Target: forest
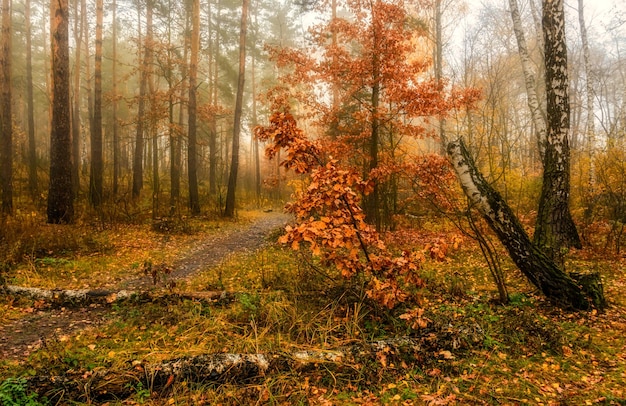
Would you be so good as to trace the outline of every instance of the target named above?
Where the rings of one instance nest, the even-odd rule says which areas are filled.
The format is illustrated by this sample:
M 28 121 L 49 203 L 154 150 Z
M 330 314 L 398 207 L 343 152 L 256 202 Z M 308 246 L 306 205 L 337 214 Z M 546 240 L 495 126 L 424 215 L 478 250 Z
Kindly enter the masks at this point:
M 626 10 L 620 0 L 597 2 L 586 0 L 180 0 L 0 0 L 0 405 L 248 405 L 252 404 L 443 405 L 626 405 L 626 274 L 626 59 Z

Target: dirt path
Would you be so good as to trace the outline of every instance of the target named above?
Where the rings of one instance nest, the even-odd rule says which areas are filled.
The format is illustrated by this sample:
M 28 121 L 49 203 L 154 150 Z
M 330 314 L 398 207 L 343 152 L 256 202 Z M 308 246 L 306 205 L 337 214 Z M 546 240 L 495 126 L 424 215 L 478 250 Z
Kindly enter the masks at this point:
M 5 325 L 0 325 L 0 358 L 21 360 L 48 341 L 58 339 L 73 334 L 82 329 L 100 324 L 103 320 L 103 316 L 109 311 L 109 307 L 104 305 L 92 305 L 88 307 L 76 309 L 48 309 L 35 311 L 32 315 Z M 263 246 L 269 233 L 286 223 L 290 217 L 286 214 L 273 212 L 265 215 L 248 225 L 217 235 L 212 235 L 195 246 L 193 250 L 173 263 L 173 272 L 168 276 L 168 280 L 180 280 L 215 266 L 232 254 L 253 251 Z M 148 290 L 154 286 L 151 275 L 122 281 L 116 288 L 137 291 Z

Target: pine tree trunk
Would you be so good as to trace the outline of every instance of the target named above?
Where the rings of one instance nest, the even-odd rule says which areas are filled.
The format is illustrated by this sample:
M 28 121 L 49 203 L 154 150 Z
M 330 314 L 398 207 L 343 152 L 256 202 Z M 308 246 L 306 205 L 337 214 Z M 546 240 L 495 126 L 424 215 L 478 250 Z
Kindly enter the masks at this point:
M 245 78 L 245 61 L 247 22 L 248 6 L 249 0 L 243 0 L 242 5 L 242 10 L 239 45 L 239 65 L 238 82 L 234 118 L 232 146 L 231 157 L 232 155 L 228 184 L 224 216 L 233 218 L 236 204 L 235 195 L 238 173 L 239 155 L 239 148 L 243 102 L 243 97 Z
M 143 187 L 143 163 L 144 147 L 145 105 L 148 71 L 150 68 L 150 50 L 151 46 L 150 39 L 146 34 L 146 38 L 139 42 L 144 45 L 140 52 L 143 51 L 143 60 L 141 64 L 140 75 L 140 83 L 138 105 L 136 129 L 135 142 L 135 148 L 133 162 L 133 176 L 132 197 L 136 200 L 139 196 Z M 152 4 L 150 0 L 146 2 L 147 14 L 147 25 L 151 25 L 152 19 Z M 140 10 L 138 7 L 138 23 L 139 35 L 141 39 L 141 31 Z
M 31 196 L 34 200 L 38 193 L 37 164 L 34 111 L 34 93 L 32 63 L 32 35 L 31 12 L 31 1 L 27 0 L 25 6 L 26 42 L 26 72 L 27 102 L 28 141 L 28 183 Z
M 117 32 L 117 0 L 112 0 L 112 107 L 113 157 L 113 170 L 112 191 L 113 197 L 117 196 L 119 189 L 120 163 L 120 153 L 119 130 L 117 114 Z
M 261 201 L 261 187 L 262 183 L 260 165 L 260 161 L 259 140 L 253 136 L 253 149 L 254 177 L 254 184 L 257 207 L 260 207 Z M 256 86 L 256 58 L 253 56 L 252 63 L 252 72 L 251 76 L 252 86 L 252 128 L 256 127 L 258 119 L 257 115 Z
M 595 306 L 602 309 L 605 305 L 601 282 L 598 275 L 576 276 L 576 279 L 568 275 L 536 245 L 532 242 L 513 212 L 498 192 L 489 185 L 477 168 L 461 140 L 448 144 L 448 154 L 456 171 L 464 191 L 470 201 L 481 214 L 496 234 L 514 262 L 531 283 L 539 289 L 549 299 L 561 307 L 578 310 L 586 310 Z
M 87 122 L 89 126 L 88 130 L 90 135 L 93 124 L 93 106 L 91 60 L 90 54 L 91 50 L 89 41 L 90 37 L 89 32 L 89 20 L 87 17 L 88 12 L 86 0 L 81 0 L 81 8 L 82 26 L 84 42 L 85 80 L 84 87 L 85 85 L 87 104 L 87 115 L 88 119 Z M 86 175 L 87 167 L 81 163 L 78 167 L 84 175 Z M 87 156 L 86 147 L 86 143 L 82 143 L 81 148 L 83 149 L 82 156 Z
M 200 215 L 200 209 L 197 174 L 197 90 L 197 80 L 198 60 L 199 56 L 200 26 L 199 22 L 200 18 L 200 5 L 199 0 L 194 0 L 192 10 L 192 25 L 191 50 L 189 72 L 189 93 L 188 116 L 188 161 L 189 201 L 189 207 L 193 215 Z
M 51 8 L 52 68 L 52 84 L 53 88 L 52 101 L 52 118 L 50 148 L 50 181 L 47 212 L 49 223 L 71 223 L 74 217 L 72 183 L 72 160 L 67 158 L 71 156 L 70 101 L 69 54 L 69 40 L 68 35 L 69 27 L 68 4 L 67 0 L 54 0 Z
M 89 198 L 91 205 L 97 208 L 101 205 L 103 193 L 103 142 L 102 119 L 102 45 L 103 35 L 102 31 L 103 19 L 103 0 L 96 0 L 96 40 L 94 74 L 94 109 L 93 124 L 91 130 L 91 154 L 90 177 Z
M 81 56 L 83 36 L 83 19 L 79 18 L 74 18 L 74 40 L 77 45 L 75 50 L 73 94 L 72 131 L 72 150 L 73 168 L 72 172 L 73 190 L 74 196 L 77 197 L 80 189 L 80 149 L 81 121 L 80 117 L 81 109 Z M 81 15 L 86 11 L 79 9 L 78 0 L 74 0 L 73 5 L 74 11 L 76 16 Z M 81 1 L 81 8 L 83 3 Z
M 1 37 L 2 55 L 0 56 L 2 64 L 1 68 L 0 85 L 1 100 L 0 105 L 0 132 L 0 190 L 2 191 L 1 202 L 1 210 L 3 214 L 11 214 L 13 210 L 13 146 L 12 123 L 11 94 L 11 6 L 9 0 L 2 0 L 2 35 Z
M 218 2 L 218 7 L 215 26 L 214 30 L 212 29 L 213 25 L 209 22 L 209 38 L 211 38 L 214 32 L 215 38 L 214 42 L 210 41 L 210 54 L 213 58 L 213 62 L 208 64 L 213 71 L 209 76 L 212 80 L 212 105 L 217 106 L 218 100 L 218 84 L 219 72 L 218 59 L 220 51 L 220 33 L 221 9 Z M 217 119 L 215 114 L 212 114 L 209 120 L 209 192 L 213 197 L 217 192 L 217 174 L 218 170 L 217 165 L 218 156 L 217 139 Z M 209 3 L 209 17 L 211 14 L 211 9 Z

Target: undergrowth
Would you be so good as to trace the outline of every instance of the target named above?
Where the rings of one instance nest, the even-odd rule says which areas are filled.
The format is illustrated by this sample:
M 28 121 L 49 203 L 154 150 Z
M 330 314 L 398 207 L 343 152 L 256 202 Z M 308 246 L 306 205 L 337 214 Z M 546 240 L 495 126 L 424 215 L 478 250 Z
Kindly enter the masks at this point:
M 414 330 L 398 316 L 406 309 L 389 311 L 365 299 L 358 284 L 347 285 L 333 270 L 324 270 L 313 261 L 273 243 L 258 252 L 230 257 L 225 262 L 178 286 L 178 292 L 226 290 L 234 293 L 234 300 L 212 303 L 169 295 L 148 300 L 136 298 L 114 304 L 102 325 L 72 335 L 49 336 L 24 364 L 0 359 L 0 380 L 16 393 L 25 388 L 16 378 L 37 375 L 89 374 L 104 370 L 116 372 L 125 396 L 115 399 L 74 399 L 75 404 L 213 405 L 288 404 L 485 404 L 626 405 L 626 336 L 626 315 L 624 299 L 617 294 L 624 286 L 623 263 L 618 259 L 600 259 L 587 252 L 574 255 L 568 267 L 583 267 L 588 261 L 601 270 L 612 306 L 603 314 L 561 312 L 542 300 L 510 267 L 506 269 L 512 300 L 505 306 L 492 301 L 496 291 L 474 248 L 463 244 L 440 261 L 427 261 L 421 271 L 427 285 L 418 292 L 428 325 Z M 288 353 L 304 349 L 324 350 L 350 348 L 386 338 L 407 336 L 421 339 L 421 349 L 411 354 L 378 353 L 371 356 L 357 355 L 353 362 L 342 364 L 321 364 L 309 369 L 293 369 L 258 377 L 252 381 L 222 383 L 179 381 L 163 390 L 151 388 L 149 380 L 124 381 L 124 371 L 140 363 L 154 363 L 175 358 L 210 353 Z M 67 266 L 59 257 L 42 257 L 38 264 L 57 272 Z M 51 402 L 71 403 L 57 392 Z

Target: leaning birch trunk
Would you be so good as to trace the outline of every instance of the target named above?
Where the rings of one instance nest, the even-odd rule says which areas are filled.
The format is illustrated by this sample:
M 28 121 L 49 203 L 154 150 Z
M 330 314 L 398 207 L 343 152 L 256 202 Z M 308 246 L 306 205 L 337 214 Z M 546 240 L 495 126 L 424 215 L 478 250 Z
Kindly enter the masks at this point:
M 465 193 L 471 202 L 478 210 L 496 234 L 521 272 L 548 298 L 561 307 L 578 310 L 586 310 L 595 306 L 601 308 L 605 305 L 601 282 L 598 275 L 581 277 L 572 275 L 568 276 L 533 243 L 512 210 L 497 191 L 490 186 L 478 169 L 462 141 L 460 139 L 449 144 L 447 151 Z

